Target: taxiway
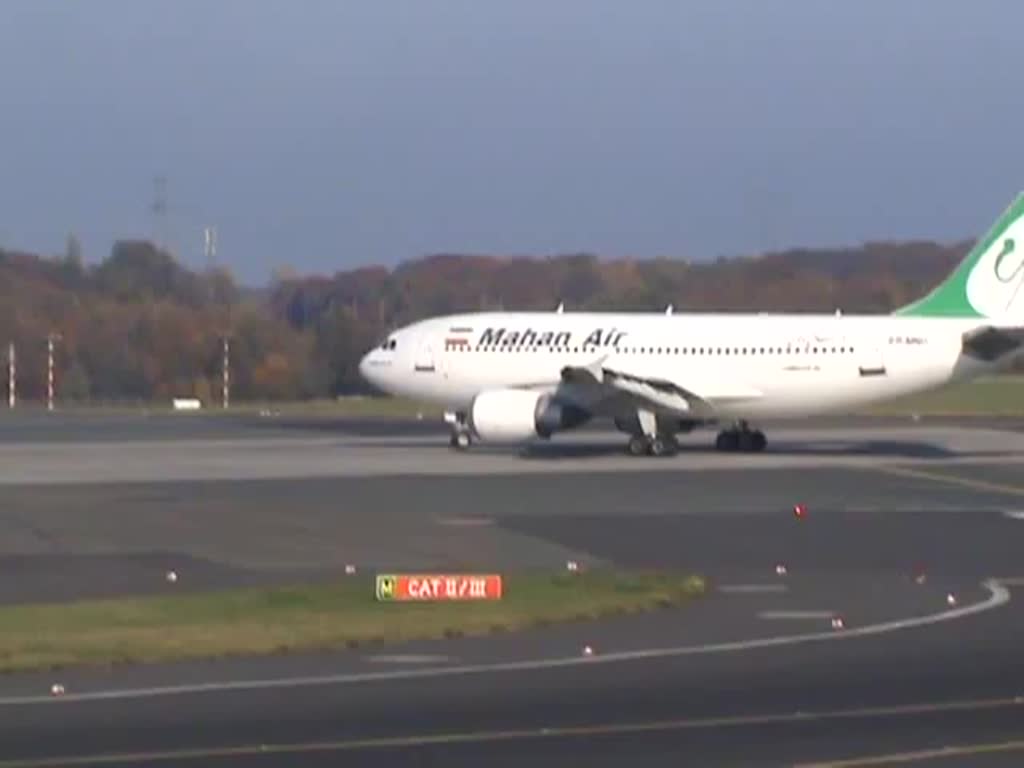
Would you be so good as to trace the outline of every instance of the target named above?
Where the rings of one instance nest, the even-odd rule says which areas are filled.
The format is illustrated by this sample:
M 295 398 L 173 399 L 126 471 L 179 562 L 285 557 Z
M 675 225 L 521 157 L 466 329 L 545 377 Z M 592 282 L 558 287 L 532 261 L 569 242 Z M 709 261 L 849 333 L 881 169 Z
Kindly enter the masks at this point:
M 697 434 L 675 458 L 637 459 L 621 455 L 621 439 L 591 431 L 526 454 L 496 449 L 453 455 L 435 430 L 220 422 L 215 428 L 196 420 L 168 435 L 126 419 L 117 433 L 98 436 L 76 422 L 62 439 L 59 421 L 14 425 L 0 445 L 0 601 L 19 602 L 344 577 L 343 564 L 357 563 L 359 579 L 385 568 L 560 568 L 570 558 L 585 566 L 682 567 L 708 575 L 709 595 L 681 609 L 511 634 L 376 647 L 337 653 L 12 675 L 0 679 L 0 766 L 58 764 L 278 765 L 282 764 L 589 765 L 883 765 L 900 755 L 917 765 L 1016 765 L 1024 756 L 1018 728 L 1024 708 L 1024 666 L 1017 651 L 1024 627 L 1024 564 L 1018 554 L 1024 533 L 1023 436 L 994 424 L 812 424 L 774 430 L 768 453 L 747 457 L 715 454 Z M 56 700 L 47 693 L 57 675 L 68 692 Z M 168 566 L 182 574 L 176 586 L 162 580 Z M 792 515 L 795 502 L 807 506 L 804 519 Z

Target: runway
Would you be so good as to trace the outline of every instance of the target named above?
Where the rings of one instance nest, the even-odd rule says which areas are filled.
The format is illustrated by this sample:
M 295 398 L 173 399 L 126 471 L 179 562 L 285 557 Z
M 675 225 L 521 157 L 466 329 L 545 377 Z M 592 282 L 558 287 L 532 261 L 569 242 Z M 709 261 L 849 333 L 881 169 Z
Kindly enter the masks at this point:
M 169 435 L 126 418 L 118 434 L 95 435 L 91 426 L 22 423 L 0 443 L 0 601 L 15 602 L 341 578 L 343 564 L 356 563 L 362 579 L 383 568 L 561 568 L 570 557 L 585 566 L 672 567 L 702 571 L 710 581 L 708 597 L 679 609 L 507 634 L 308 655 L 11 675 L 0 678 L 0 764 L 356 765 L 803 765 L 1019 765 L 1024 756 L 1019 725 L 1024 711 L 1024 664 L 1021 660 L 1024 514 L 1024 483 L 1019 483 L 1024 437 L 997 424 L 809 424 L 773 431 L 764 456 L 725 456 L 707 449 L 707 434 L 691 436 L 682 454 L 667 460 L 625 458 L 611 436 L 594 430 L 529 454 L 489 449 L 465 456 L 450 453 L 436 429 L 297 424 L 249 433 L 246 424 L 188 425 Z M 51 699 L 48 686 L 59 677 L 68 694 Z M 161 576 L 172 565 L 182 576 L 172 587 Z M 806 505 L 806 517 L 793 517 L 793 504 Z

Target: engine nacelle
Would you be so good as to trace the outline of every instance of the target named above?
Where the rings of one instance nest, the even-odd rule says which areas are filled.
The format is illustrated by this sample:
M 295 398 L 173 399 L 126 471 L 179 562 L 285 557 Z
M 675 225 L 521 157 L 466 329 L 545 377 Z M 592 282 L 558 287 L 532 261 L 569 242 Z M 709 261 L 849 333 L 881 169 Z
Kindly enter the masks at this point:
M 554 432 L 578 426 L 590 418 L 590 413 L 578 407 L 553 400 L 550 394 L 518 389 L 507 389 L 484 392 L 475 397 L 469 409 L 468 417 L 470 425 L 478 437 L 487 442 L 521 442 L 537 437 L 549 438 Z

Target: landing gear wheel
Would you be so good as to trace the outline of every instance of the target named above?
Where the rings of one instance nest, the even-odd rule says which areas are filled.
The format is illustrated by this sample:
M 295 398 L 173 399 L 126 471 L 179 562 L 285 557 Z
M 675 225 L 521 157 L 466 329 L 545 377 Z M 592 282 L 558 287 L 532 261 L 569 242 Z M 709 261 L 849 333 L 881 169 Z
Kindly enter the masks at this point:
M 676 446 L 673 440 L 663 438 L 658 435 L 651 439 L 649 449 L 650 455 L 659 457 L 672 455 L 675 451 Z
M 715 445 L 716 449 L 720 451 L 731 452 L 737 450 L 739 443 L 739 437 L 737 432 L 733 431 L 722 431 L 717 436 Z
M 742 431 L 737 435 L 738 449 L 742 452 L 752 452 L 754 449 L 754 440 L 753 433 L 746 431 Z
M 627 448 L 630 455 L 635 456 L 639 456 L 646 455 L 648 451 L 648 444 L 646 438 L 642 436 L 634 436 L 630 438 Z
M 459 431 L 452 434 L 450 438 L 450 446 L 458 450 L 467 450 L 470 446 L 472 441 L 469 433 L 465 431 Z
M 717 450 L 731 452 L 737 451 L 746 452 L 761 452 L 766 448 L 767 442 L 765 435 L 759 430 L 739 429 L 723 430 L 717 435 L 715 446 Z
M 767 442 L 766 437 L 762 431 L 758 430 L 752 433 L 752 449 L 756 452 L 761 452 L 766 448 Z

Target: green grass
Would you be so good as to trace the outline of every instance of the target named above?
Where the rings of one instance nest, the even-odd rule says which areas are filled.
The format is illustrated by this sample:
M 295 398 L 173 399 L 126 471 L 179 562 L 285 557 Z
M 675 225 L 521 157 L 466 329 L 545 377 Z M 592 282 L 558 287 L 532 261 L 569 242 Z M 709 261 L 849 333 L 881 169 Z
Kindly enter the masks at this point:
M 643 611 L 682 603 L 703 593 L 704 581 L 698 576 L 658 572 L 629 573 L 594 571 L 552 575 L 535 573 L 506 576 L 503 600 L 486 603 L 378 603 L 372 585 L 366 578 L 350 577 L 336 584 L 179 595 L 0 607 L 0 672 L 87 665 L 93 666 L 358 647 L 367 644 L 508 631 L 559 622 Z
M 876 415 L 902 415 L 907 414 L 969 416 L 1024 415 L 1024 376 L 1001 376 L 980 379 L 901 399 L 873 407 L 865 412 Z
M 57 407 L 61 412 L 97 415 L 110 414 L 173 413 L 184 418 L 200 418 L 230 414 L 258 415 L 264 412 L 291 417 L 352 417 L 411 418 L 417 417 L 441 419 L 443 410 L 435 405 L 424 404 L 410 399 L 375 396 L 351 396 L 332 399 L 276 402 L 260 401 L 234 401 L 226 412 L 217 402 L 205 404 L 202 409 L 194 411 L 185 410 L 175 411 L 170 401 L 136 402 L 85 402 L 57 401 Z M 24 401 L 17 406 L 21 409 L 41 411 L 44 407 L 43 403 L 32 401 Z
M 425 419 L 441 419 L 444 410 L 438 406 L 420 403 L 411 399 L 376 396 L 353 396 L 309 401 L 296 401 L 280 403 L 240 403 L 231 406 L 230 411 L 237 413 L 258 413 L 266 411 L 283 415 L 316 417 L 322 416 L 370 417 L 389 418 L 414 418 L 420 415 Z M 217 405 L 206 409 L 207 412 L 217 412 L 221 410 Z

